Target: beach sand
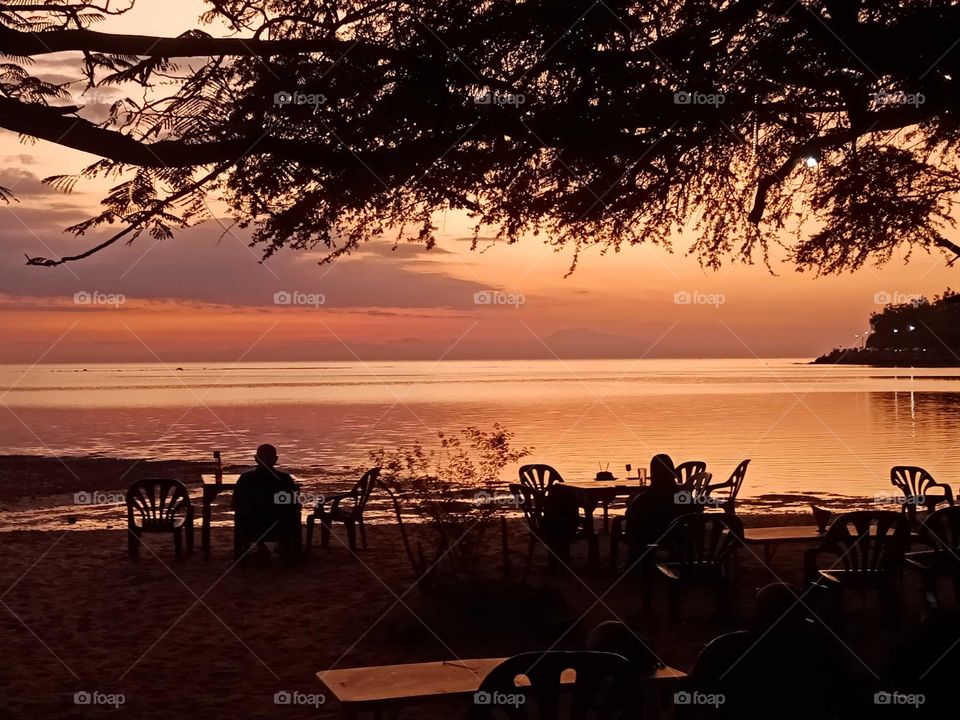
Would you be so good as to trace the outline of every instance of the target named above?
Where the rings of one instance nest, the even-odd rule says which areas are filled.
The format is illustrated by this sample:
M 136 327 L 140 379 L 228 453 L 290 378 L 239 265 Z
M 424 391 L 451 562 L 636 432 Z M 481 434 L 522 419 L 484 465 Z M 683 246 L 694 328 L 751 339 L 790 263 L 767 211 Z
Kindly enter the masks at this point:
M 225 717 L 338 717 L 342 710 L 331 698 L 322 707 L 274 705 L 275 692 L 324 693 L 314 673 L 322 670 L 394 663 L 504 656 L 523 651 L 580 648 L 587 630 L 600 621 L 619 618 L 644 635 L 665 663 L 688 671 L 705 642 L 738 626 L 716 618 L 713 597 L 688 597 L 681 626 L 666 625 L 664 597 L 657 593 L 653 620 L 641 619 L 639 586 L 630 578 L 620 580 L 607 571 L 608 537 L 601 537 L 602 571 L 588 571 L 584 546 L 574 546 L 572 571 L 553 576 L 548 572 L 546 550 L 538 547 L 531 572 L 526 567 L 527 534 L 519 519 L 509 521 L 512 576 L 517 592 L 550 599 L 548 610 L 526 608 L 527 616 L 511 607 L 467 610 L 441 596 L 416 590 L 396 525 L 385 521 L 369 528 L 369 549 L 352 554 L 337 534 L 329 551 L 318 548 L 301 564 L 287 568 L 278 562 L 233 565 L 228 495 L 217 507 L 210 561 L 197 554 L 176 562 L 170 537 L 150 536 L 138 562 L 128 560 L 122 508 L 97 509 L 106 515 L 77 518 L 71 525 L 63 511 L 44 513 L 75 492 L 123 490 L 136 476 L 181 475 L 196 490 L 198 466 L 187 463 L 141 463 L 120 480 L 131 461 L 96 459 L 0 458 L 0 512 L 8 529 L 0 534 L 4 560 L 0 565 L 0 683 L 4 718 L 74 718 L 107 715 L 114 707 L 75 705 L 75 692 L 123 695 L 123 710 L 136 718 Z M 751 552 L 741 553 L 737 598 L 739 624 L 744 623 L 758 588 L 777 579 L 799 584 L 802 546 L 784 546 L 768 568 Z M 908 584 L 901 630 L 862 632 L 855 626 L 847 638 L 851 668 L 863 663 L 880 674 L 897 634 L 916 627 L 920 615 L 919 596 Z M 431 719 L 463 717 L 466 700 L 406 709 L 400 717 Z M 486 573 L 494 584 L 503 582 L 498 532 L 487 556 Z M 9 516 L 23 517 L 32 506 L 38 529 L 12 530 Z M 749 523 L 810 522 L 795 514 L 784 517 L 752 516 Z M 877 615 L 876 603 L 869 598 L 865 612 Z

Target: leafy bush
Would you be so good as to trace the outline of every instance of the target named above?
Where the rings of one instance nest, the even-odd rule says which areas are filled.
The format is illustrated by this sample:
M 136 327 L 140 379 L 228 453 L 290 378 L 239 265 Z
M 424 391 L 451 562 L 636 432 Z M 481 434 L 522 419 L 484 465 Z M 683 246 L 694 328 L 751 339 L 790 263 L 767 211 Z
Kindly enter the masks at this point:
M 488 432 L 470 425 L 454 436 L 438 431 L 438 446 L 427 449 L 419 442 L 389 450 L 381 448 L 370 453 L 370 461 L 381 469 L 380 482 L 391 494 L 409 558 L 420 583 L 428 586 L 441 564 L 456 578 L 475 577 L 480 573 L 486 538 L 505 508 L 516 507 L 516 499 L 505 492 L 499 475 L 507 465 L 516 463 L 531 451 L 525 447 L 516 449 L 511 445 L 515 434 L 495 423 Z M 401 508 L 413 514 L 425 531 L 433 550 L 428 562 L 419 543 L 415 555 L 410 546 Z

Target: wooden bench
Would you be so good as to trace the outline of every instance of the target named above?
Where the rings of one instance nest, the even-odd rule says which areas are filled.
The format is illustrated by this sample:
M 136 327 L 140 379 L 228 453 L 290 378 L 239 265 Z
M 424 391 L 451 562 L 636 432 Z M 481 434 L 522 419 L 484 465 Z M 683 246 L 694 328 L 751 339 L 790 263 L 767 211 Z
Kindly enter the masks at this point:
M 506 658 L 488 658 L 332 670 L 318 672 L 317 677 L 330 694 L 343 704 L 348 718 L 356 718 L 360 711 L 369 711 L 379 720 L 386 709 L 453 698 L 466 698 L 475 693 L 485 676 Z M 643 677 L 644 682 L 661 682 L 678 681 L 686 677 L 686 673 L 670 667 L 662 667 Z
M 813 544 L 823 540 L 824 534 L 820 533 L 815 525 L 799 525 L 795 526 L 781 526 L 745 528 L 744 533 L 744 541 L 749 544 L 763 545 L 765 563 L 769 563 L 778 547 L 782 544 Z
M 780 526 L 745 528 L 744 535 L 744 541 L 748 544 L 763 545 L 765 563 L 769 564 L 777 548 L 782 544 L 806 544 L 811 545 L 820 543 L 825 538 L 825 533 L 820 533 L 815 525 L 798 525 L 794 526 Z

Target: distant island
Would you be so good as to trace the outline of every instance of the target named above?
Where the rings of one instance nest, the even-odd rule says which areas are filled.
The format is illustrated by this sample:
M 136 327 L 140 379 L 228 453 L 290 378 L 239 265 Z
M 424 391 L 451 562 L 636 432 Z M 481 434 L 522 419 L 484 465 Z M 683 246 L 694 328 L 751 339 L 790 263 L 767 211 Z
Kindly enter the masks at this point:
M 852 364 L 888 367 L 901 366 L 920 366 L 933 367 L 960 366 L 960 294 L 949 289 L 930 300 L 924 297 L 917 297 L 907 302 L 886 304 L 881 311 L 872 314 L 869 321 L 870 327 L 861 348 L 837 348 L 817 358 L 813 363 L 826 364 Z

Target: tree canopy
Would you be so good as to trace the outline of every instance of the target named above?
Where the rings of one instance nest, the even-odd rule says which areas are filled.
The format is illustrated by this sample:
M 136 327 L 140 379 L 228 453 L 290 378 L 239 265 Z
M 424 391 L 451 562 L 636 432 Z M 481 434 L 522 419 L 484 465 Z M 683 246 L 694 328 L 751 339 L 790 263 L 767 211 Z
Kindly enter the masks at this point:
M 680 234 L 685 246 L 711 267 L 731 258 L 765 258 L 777 242 L 800 268 L 836 273 L 917 249 L 942 250 L 949 263 L 960 257 L 960 248 L 948 238 L 957 188 L 960 96 L 960 7 L 945 0 L 637 0 L 435 0 L 427 4 L 388 0 L 209 0 L 196 29 L 174 38 L 97 32 L 96 22 L 129 9 L 107 0 L 12 1 L 0 4 L 0 128 L 99 156 L 79 177 L 60 175 L 46 181 L 65 190 L 85 176 L 117 178 L 98 214 L 69 229 L 80 236 L 108 223 L 121 229 L 76 256 L 27 259 L 31 265 L 53 265 L 78 259 L 146 232 L 161 238 L 211 216 L 210 200 L 221 202 L 267 257 L 282 248 L 327 247 L 329 260 L 387 233 L 433 245 L 437 212 L 465 209 L 477 226 L 512 244 L 531 232 L 558 246 L 615 248 L 644 241 L 667 245 Z M 90 90 L 114 85 L 126 92 L 104 119 L 87 119 L 65 88 L 31 73 L 32 59 L 71 50 Z M 204 22 L 228 27 L 228 37 L 206 33 Z

